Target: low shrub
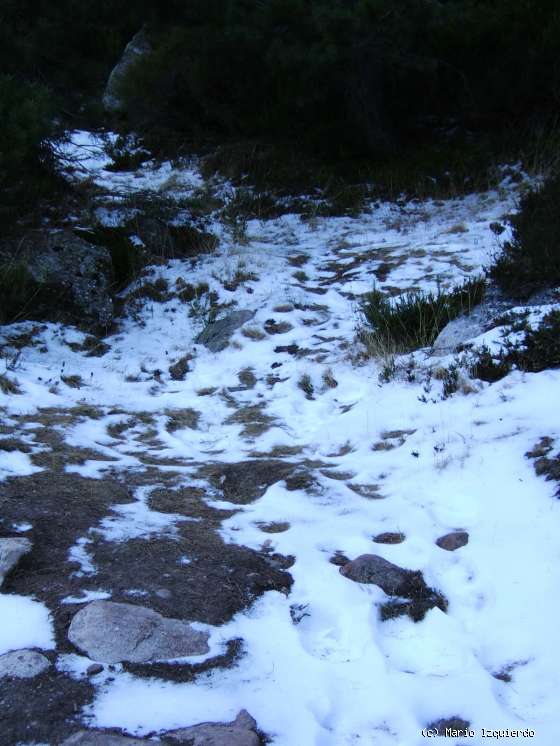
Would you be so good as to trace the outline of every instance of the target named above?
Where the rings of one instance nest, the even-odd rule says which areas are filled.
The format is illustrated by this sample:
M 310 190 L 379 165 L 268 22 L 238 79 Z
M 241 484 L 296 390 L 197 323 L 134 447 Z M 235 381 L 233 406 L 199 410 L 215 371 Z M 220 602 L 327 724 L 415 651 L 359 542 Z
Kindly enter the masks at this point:
M 514 344 L 507 342 L 502 350 L 495 354 L 485 345 L 473 351 L 469 366 L 471 375 L 476 378 L 492 383 L 502 379 L 515 368 L 522 371 L 534 373 L 549 369 L 560 368 L 560 310 L 553 310 L 542 318 L 539 324 L 534 328 L 527 326 L 522 339 Z
M 372 329 L 375 345 L 382 349 L 390 349 L 397 352 L 404 352 L 431 345 L 439 333 L 449 321 L 464 313 L 469 313 L 483 298 L 486 284 L 482 278 L 475 278 L 464 283 L 448 292 L 439 289 L 434 293 L 410 292 L 392 301 L 381 291 L 376 289 L 366 294 L 362 301 L 361 310 L 367 325 Z
M 49 137 L 53 134 L 51 103 L 48 90 L 43 86 L 26 83 L 10 76 L 0 74 L 0 220 L 7 225 L 27 210 L 32 208 L 38 200 L 51 190 L 55 181 Z
M 554 310 L 547 314 L 536 328 L 530 328 L 526 331 L 523 339 L 519 347 L 514 349 L 508 354 L 508 358 L 519 368 L 528 372 L 539 372 L 547 369 L 560 368 L 560 310 Z
M 0 325 L 17 321 L 19 317 L 33 301 L 38 292 L 38 287 L 23 261 L 14 258 L 0 262 Z
M 504 290 L 522 296 L 539 289 L 560 285 L 560 176 L 556 175 L 546 180 L 541 189 L 528 192 L 521 201 L 519 212 L 510 218 L 513 231 L 512 239 L 504 244 L 503 250 L 490 269 L 490 274 Z

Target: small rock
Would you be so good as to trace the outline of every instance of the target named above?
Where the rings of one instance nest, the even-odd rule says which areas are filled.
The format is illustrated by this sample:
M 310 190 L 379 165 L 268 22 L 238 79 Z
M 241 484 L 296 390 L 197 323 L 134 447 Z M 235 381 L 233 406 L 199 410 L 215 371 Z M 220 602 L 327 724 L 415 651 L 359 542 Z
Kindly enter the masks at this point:
M 421 573 L 401 568 L 386 560 L 380 556 L 371 554 L 364 554 L 340 568 L 341 575 L 356 582 L 378 585 L 387 595 L 394 595 L 408 597 L 411 593 L 411 585 L 425 586 Z
M 300 349 L 297 344 L 293 343 L 288 345 L 280 345 L 275 347 L 274 350 L 275 353 L 287 353 L 291 355 L 297 355 Z
M 330 563 L 340 567 L 344 567 L 346 565 L 350 562 L 349 558 L 340 550 L 338 550 L 330 557 L 329 561 Z
M 32 544 L 29 539 L 21 537 L 9 537 L 0 539 L 0 587 L 6 576 L 17 564 L 22 557 L 31 551 Z
M 50 662 L 44 655 L 32 650 L 15 650 L 0 656 L 0 679 L 4 677 L 23 678 L 32 678 L 46 670 L 51 666 Z
M 470 726 L 470 722 L 463 719 L 457 716 L 452 716 L 454 717 L 440 719 L 428 725 L 427 729 L 437 732 L 437 735 L 441 737 L 467 737 Z
M 210 634 L 196 630 L 185 621 L 167 618 L 148 608 L 131 604 L 106 601 L 94 601 L 78 612 L 72 620 L 68 634 L 69 640 L 78 648 L 82 650 L 92 659 L 106 663 L 112 663 L 125 661 L 139 663 L 206 654 L 209 650 L 207 641 Z
M 386 532 L 376 535 L 372 540 L 376 543 L 387 544 L 398 544 L 403 542 L 406 538 L 404 534 L 397 532 Z
M 259 746 L 260 738 L 257 732 L 257 723 L 246 710 L 241 710 L 233 722 L 225 723 L 202 723 L 197 725 L 168 732 L 164 734 L 165 740 L 177 744 L 182 744 L 190 746 Z
M 441 548 L 447 551 L 454 551 L 468 544 L 469 538 L 469 534 L 465 531 L 456 531 L 447 534 L 437 539 L 436 544 Z
M 218 352 L 226 348 L 233 333 L 242 326 L 254 316 L 255 312 L 247 310 L 239 310 L 233 312 L 221 319 L 208 324 L 202 332 L 197 337 L 195 341 L 206 346 L 211 352 Z
M 89 676 L 94 676 L 104 671 L 104 666 L 98 663 L 93 663 L 95 664 L 92 664 L 87 668 L 86 673 Z

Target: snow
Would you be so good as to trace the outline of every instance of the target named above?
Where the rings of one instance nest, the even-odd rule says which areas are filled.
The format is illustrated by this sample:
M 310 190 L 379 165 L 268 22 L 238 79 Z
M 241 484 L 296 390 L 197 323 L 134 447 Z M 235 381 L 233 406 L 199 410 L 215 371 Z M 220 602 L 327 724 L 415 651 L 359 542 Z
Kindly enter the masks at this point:
M 498 248 L 489 226 L 515 208 L 519 184 L 505 182 L 499 190 L 463 198 L 401 205 L 378 203 L 358 217 L 322 218 L 307 223 L 295 215 L 247 224 L 247 243 L 239 245 L 219 223 L 212 227 L 221 240 L 218 251 L 193 263 L 174 260 L 153 270 L 173 288 L 178 277 L 195 284 L 206 281 L 221 301 L 257 312 L 247 327 L 261 330 L 269 317 L 292 324 L 291 331 L 254 340 L 237 331 L 229 348 L 215 355 L 194 342 L 205 321 L 199 307 L 174 297 L 164 303 L 149 303 L 106 341 L 112 349 L 100 358 L 87 358 L 67 346 L 80 333 L 57 324 L 45 324 L 37 334 L 37 346 L 23 350 L 16 374 L 23 396 L 0 395 L 7 416 L 30 415 L 45 407 L 96 406 L 100 416 L 65 427 L 63 436 L 69 445 L 93 449 L 106 459 L 68 468 L 89 478 L 142 467 L 141 455 L 178 460 L 172 469 L 193 486 L 195 466 L 208 460 L 234 462 L 283 446 L 301 446 L 303 457 L 323 462 L 314 489 L 289 491 L 283 481 L 221 523 L 224 540 L 259 549 L 266 539 L 272 551 L 295 557 L 291 595 L 269 592 L 219 630 L 219 643 L 243 637 L 245 654 L 236 666 L 181 684 L 134 676 L 118 669 L 100 683 L 85 715 L 89 724 L 144 735 L 209 720 L 231 720 L 246 707 L 275 744 L 415 746 L 425 742 L 420 729 L 441 717 L 462 716 L 478 733 L 469 743 L 486 743 L 480 728 L 535 728 L 534 744 L 553 746 L 559 729 L 558 587 L 560 503 L 553 498 L 555 485 L 536 476 L 524 454 L 543 436 L 559 437 L 557 394 L 560 372 L 512 373 L 498 383 L 474 385 L 472 393 L 441 398 L 441 382 L 426 379 L 427 366 L 448 364 L 454 357 L 428 358 L 426 350 L 413 355 L 418 379 L 410 383 L 402 375 L 381 386 L 378 361 L 359 362 L 354 336 L 358 320 L 357 297 L 370 289 L 382 264 L 391 265 L 379 287 L 436 289 L 479 274 Z M 406 617 L 380 622 L 377 606 L 388 599 L 378 587 L 352 583 L 328 559 L 338 550 L 351 557 L 374 552 L 400 566 L 423 572 L 427 583 L 449 599 L 447 614 L 435 608 L 416 624 Z M 179 194 L 202 185 L 195 165 L 145 164 L 137 176 L 110 173 L 100 142 L 87 133 L 74 133 L 66 152 L 83 154 L 82 167 L 101 185 L 122 190 L 160 188 L 172 178 Z M 94 530 L 109 542 L 172 535 L 185 516 L 159 513 L 148 507 L 149 490 L 139 490 L 131 503 L 115 506 Z M 12 620 L 0 628 L 0 646 L 53 646 L 46 609 L 33 600 L 0 595 L 0 618 Z M 262 404 L 272 426 L 254 439 L 243 435 L 243 424 L 227 420 L 239 408 Z M 0 477 L 36 471 L 26 453 L 0 453 Z M 92 532 L 79 539 L 70 554 L 90 583 L 96 571 L 87 551 Z M 170 410 L 188 408 L 200 412 L 198 427 L 167 431 Z M 469 532 L 469 544 L 453 553 L 434 544 L 438 537 L 457 529 Z M 64 361 L 66 373 L 80 374 L 87 383 L 79 391 L 60 384 L 55 394 L 50 389 Z M 168 365 L 186 353 L 194 354 L 185 381 L 170 380 Z M 239 267 L 258 275 L 230 292 L 222 285 Z M 374 544 L 371 537 L 385 531 L 402 532 L 407 539 L 398 545 Z M 258 380 L 254 388 L 239 391 L 238 373 L 249 365 Z M 75 604 L 107 597 L 104 591 L 90 590 L 64 601 Z M 263 535 L 260 522 L 288 522 L 286 532 Z M 83 672 L 88 666 L 77 656 L 65 656 L 65 670 Z M 297 382 L 307 373 L 314 384 L 314 399 L 307 399 Z M 476 344 L 499 345 L 500 328 L 477 337 Z M 311 352 L 302 357 L 273 351 L 291 343 Z M 119 438 L 109 434 L 107 428 L 131 417 L 130 426 Z M 210 506 L 233 507 L 207 487 Z M 362 497 L 352 487 L 376 487 L 377 498 Z M 288 261 L 295 254 L 306 254 L 309 260 L 299 269 Z M 532 323 L 553 306 L 530 309 Z M 506 669 L 512 672 L 514 684 L 494 678 Z M 323 383 L 327 371 L 338 381 L 334 389 Z M 292 275 L 302 268 L 310 279 L 299 282 Z M 295 606 L 303 615 L 296 625 L 291 616 Z M 395 446 L 389 450 L 372 448 L 383 441 Z M 218 390 L 204 397 L 197 393 L 210 386 Z M 389 431 L 402 431 L 404 435 L 383 439 Z M 267 378 L 271 373 L 280 377 L 271 388 Z
M 0 594 L 0 617 L 2 621 L 0 627 L 0 655 L 13 650 L 38 647 L 39 648 L 50 649 L 54 647 L 54 638 L 50 616 L 48 610 L 44 604 L 27 597 L 15 595 Z

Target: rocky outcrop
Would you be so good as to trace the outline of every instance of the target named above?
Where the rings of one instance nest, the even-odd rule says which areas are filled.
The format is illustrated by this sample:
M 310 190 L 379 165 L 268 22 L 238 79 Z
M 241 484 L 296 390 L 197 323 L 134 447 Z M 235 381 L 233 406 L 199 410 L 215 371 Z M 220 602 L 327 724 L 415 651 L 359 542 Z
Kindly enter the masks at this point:
M 122 94 L 122 86 L 127 74 L 132 66 L 152 52 L 152 48 L 146 33 L 145 29 L 141 29 L 131 40 L 127 45 L 119 61 L 111 72 L 103 95 L 103 105 L 107 111 L 116 113 L 124 110 L 125 106 Z
M 180 746 L 259 746 L 261 741 L 257 731 L 257 723 L 246 710 L 241 710 L 233 721 L 224 723 L 216 722 L 208 722 L 164 733 L 161 737 L 164 743 Z M 95 730 L 81 730 L 64 740 L 61 746 L 140 746 L 153 741 L 118 735 L 107 731 Z
M 256 730 L 257 726 L 256 722 L 246 710 L 241 710 L 233 722 L 225 723 L 205 723 L 166 733 L 164 739 L 172 744 L 187 744 L 194 746 L 258 746 L 261 742 Z
M 25 318 L 84 322 L 105 328 L 113 319 L 113 304 L 111 296 L 111 288 L 113 281 L 113 268 L 110 252 L 103 247 L 90 243 L 68 230 L 37 230 L 29 232 L 12 244 L 0 247 L 0 263 L 19 268 L 22 278 L 22 284 L 26 289 L 19 301 L 24 308 Z
M 107 601 L 94 601 L 78 612 L 72 620 L 68 633 L 69 641 L 94 660 L 105 663 L 128 662 L 138 663 L 172 659 L 181 657 L 202 655 L 210 651 L 207 642 L 209 634 L 195 629 L 186 621 L 167 618 L 148 608 L 130 604 Z
M 32 544 L 29 539 L 21 537 L 9 537 L 0 539 L 0 587 L 6 576 L 16 565 L 23 556 L 31 551 Z
M 220 320 L 208 324 L 202 332 L 197 337 L 195 341 L 206 346 L 211 352 L 219 352 L 227 347 L 230 339 L 234 332 L 241 327 L 255 315 L 255 311 L 243 310 L 240 310 L 232 312 Z
M 32 678 L 47 670 L 51 666 L 50 662 L 45 656 L 38 652 L 31 650 L 15 650 L 0 656 L 0 680 L 4 677 L 19 678 Z

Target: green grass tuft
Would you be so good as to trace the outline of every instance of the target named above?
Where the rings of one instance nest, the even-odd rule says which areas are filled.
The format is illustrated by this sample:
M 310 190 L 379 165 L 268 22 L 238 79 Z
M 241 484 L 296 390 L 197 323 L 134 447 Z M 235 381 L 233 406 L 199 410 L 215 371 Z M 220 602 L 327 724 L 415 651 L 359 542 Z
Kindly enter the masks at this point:
M 452 320 L 462 314 L 467 314 L 484 298 L 485 282 L 482 278 L 474 278 L 447 292 L 439 289 L 434 293 L 410 292 L 392 301 L 381 290 L 375 289 L 363 297 L 361 310 L 366 323 L 371 329 L 370 344 L 373 348 L 389 350 L 393 352 L 404 352 L 432 345 L 441 330 Z

